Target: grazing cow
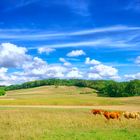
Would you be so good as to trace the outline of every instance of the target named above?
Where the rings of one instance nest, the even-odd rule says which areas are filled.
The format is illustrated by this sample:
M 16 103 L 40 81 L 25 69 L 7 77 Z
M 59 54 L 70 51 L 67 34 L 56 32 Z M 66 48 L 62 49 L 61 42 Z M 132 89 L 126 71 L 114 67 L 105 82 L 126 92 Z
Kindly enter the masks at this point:
M 124 112 L 123 114 L 126 119 L 136 119 L 140 118 L 140 116 L 138 112 Z
M 120 121 L 120 112 L 111 112 L 106 111 L 103 113 L 104 117 L 108 120 L 113 119 L 119 119 Z
M 110 112 L 105 111 L 103 114 L 106 119 L 109 120 L 110 118 Z
M 98 109 L 94 109 L 90 111 L 92 112 L 91 113 L 95 115 L 99 114 L 100 116 L 102 114 L 103 110 Z

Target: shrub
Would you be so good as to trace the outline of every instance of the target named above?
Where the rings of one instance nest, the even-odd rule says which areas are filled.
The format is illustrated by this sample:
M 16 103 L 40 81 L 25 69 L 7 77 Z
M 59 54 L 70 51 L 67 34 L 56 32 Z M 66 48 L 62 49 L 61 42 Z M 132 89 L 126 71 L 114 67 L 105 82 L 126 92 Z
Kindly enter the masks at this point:
M 80 92 L 80 94 L 93 94 L 93 92 L 87 92 L 89 91 L 85 92 Z
M 0 89 L 0 96 L 2 96 L 6 94 L 5 90 L 4 89 Z

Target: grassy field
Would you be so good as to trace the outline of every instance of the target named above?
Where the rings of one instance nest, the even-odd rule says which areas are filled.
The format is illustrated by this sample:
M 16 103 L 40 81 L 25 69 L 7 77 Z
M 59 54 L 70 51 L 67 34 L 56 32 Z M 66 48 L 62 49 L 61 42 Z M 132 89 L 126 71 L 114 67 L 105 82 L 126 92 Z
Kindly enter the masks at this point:
M 127 120 L 123 118 L 122 117 L 122 121 L 112 120 L 108 123 L 103 116 L 93 116 L 90 112 L 90 110 L 84 109 L 18 109 L 18 108 L 13 110 L 8 108 L 6 109 L 1 108 L 0 113 L 0 140 L 119 140 L 117 139 L 126 140 L 139 140 L 140 136 L 140 120 Z
M 45 86 L 41 87 L 26 89 L 18 90 L 8 91 L 6 95 L 7 96 L 1 96 L 0 99 L 0 105 L 83 105 L 83 106 L 87 105 L 91 106 L 89 105 L 134 105 L 139 106 L 140 104 L 140 97 L 136 97 L 120 98 L 114 98 L 102 97 L 98 97 L 95 90 L 88 88 L 68 87 L 64 86 L 60 86 L 57 88 L 56 88 L 53 86 Z M 90 93 L 91 94 L 86 94 L 86 93 Z
M 91 105 L 102 105 L 108 109 L 112 110 L 114 106 L 118 106 L 119 111 L 124 104 L 126 109 L 132 107 L 132 110 L 136 108 L 138 109 L 140 105 L 140 97 L 116 98 L 98 97 L 95 90 L 88 88 L 69 87 L 61 86 L 57 88 L 53 86 L 44 86 L 35 88 L 10 91 L 7 92 L 6 96 L 0 96 L 0 140 L 120 140 L 118 139 L 127 140 L 140 140 L 140 120 L 127 120 L 122 117 L 121 121 L 116 120 L 112 120 L 107 122 L 103 116 L 94 116 L 90 113 L 90 109 L 78 109 L 78 107 L 84 106 L 89 106 L 94 107 Z M 75 106 L 73 109 L 68 108 L 64 108 L 64 105 Z M 44 106 L 51 105 L 50 108 L 43 108 L 43 104 Z M 56 107 L 56 105 L 63 108 L 53 108 L 52 105 Z M 19 109 L 18 105 L 23 105 Z M 30 104 L 33 107 L 29 107 Z M 9 106 L 7 107 L 3 105 Z M 25 105 L 27 105 L 25 109 Z M 39 107 L 38 109 L 37 104 Z M 14 107 L 11 106 L 14 105 Z

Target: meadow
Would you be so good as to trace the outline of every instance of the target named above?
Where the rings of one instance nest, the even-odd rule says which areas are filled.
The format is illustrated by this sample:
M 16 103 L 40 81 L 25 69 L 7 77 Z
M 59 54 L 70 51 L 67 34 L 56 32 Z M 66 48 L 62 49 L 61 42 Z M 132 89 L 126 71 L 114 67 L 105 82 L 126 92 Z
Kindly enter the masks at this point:
M 89 88 L 69 87 L 64 86 L 60 86 L 56 88 L 55 86 L 44 86 L 40 87 L 27 89 L 8 91 L 6 95 L 0 97 L 0 140 L 116 140 L 120 139 L 125 140 L 139 140 L 140 136 L 140 120 L 127 120 L 122 115 L 121 121 L 117 120 L 112 120 L 108 121 L 102 116 L 95 116 L 90 112 L 92 108 L 97 107 L 101 105 L 107 109 L 113 110 L 113 106 L 118 106 L 117 110 L 121 110 L 123 105 L 127 109 L 140 109 L 140 97 L 111 98 L 105 97 L 98 97 L 96 92 L 98 91 Z M 64 108 L 67 106 L 74 106 L 71 108 Z M 44 108 L 45 106 L 49 106 L 49 108 Z M 21 107 L 17 106 L 21 105 Z M 39 107 L 38 109 L 37 104 Z M 77 108 L 82 107 L 84 108 Z M 110 108 L 107 107 L 110 106 Z
M 83 106 L 102 105 L 120 105 L 139 106 L 140 104 L 140 96 L 136 97 L 130 97 L 116 98 L 102 97 L 98 97 L 96 90 L 89 88 L 83 88 L 71 86 L 71 87 L 64 86 L 60 86 L 56 88 L 55 86 L 43 86 L 41 87 L 32 88 L 28 89 L 24 89 L 8 91 L 7 92 L 5 96 L 1 96 L 0 99 L 0 105 L 74 105 Z
M 1 108 L 0 113 L 0 140 L 116 140 L 120 139 L 125 140 L 139 140 L 140 136 L 140 120 L 127 120 L 123 118 L 122 119 L 121 121 L 115 120 L 110 120 L 110 122 L 107 122 L 103 116 L 94 116 L 91 114 L 89 109 L 20 109 L 16 108 L 16 109 L 5 108 Z

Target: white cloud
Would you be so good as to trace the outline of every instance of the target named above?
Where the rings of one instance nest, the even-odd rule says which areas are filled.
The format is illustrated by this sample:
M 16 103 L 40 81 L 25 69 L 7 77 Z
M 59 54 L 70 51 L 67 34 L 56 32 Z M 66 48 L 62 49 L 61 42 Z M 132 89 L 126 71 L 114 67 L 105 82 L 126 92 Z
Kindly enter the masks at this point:
M 130 74 L 124 75 L 125 80 L 129 80 L 140 79 L 140 73 L 135 73 L 137 74 Z
M 100 64 L 102 63 L 94 59 L 90 60 L 90 58 L 88 56 L 85 61 L 85 64 L 96 65 Z
M 96 73 L 88 73 L 88 77 L 89 79 L 98 80 L 103 78 L 98 74 Z
M 48 55 L 52 52 L 56 51 L 55 50 L 54 48 L 43 47 L 39 47 L 41 48 L 38 48 L 38 51 L 40 54 L 45 53 Z
M 99 61 L 92 59 L 94 60 L 90 60 L 89 56 L 87 59 L 86 57 L 85 64 L 91 65 L 91 66 L 88 73 L 88 78 L 91 79 L 108 79 L 119 80 L 120 78 L 118 74 L 118 70 L 115 68 L 111 66 L 108 66 L 103 64 Z
M 71 66 L 72 64 L 63 58 L 59 58 L 59 61 L 63 63 L 64 66 Z
M 85 55 L 87 54 L 82 50 L 74 50 L 70 52 L 66 55 L 69 57 L 75 57 Z
M 8 69 L 3 67 L 1 68 L 0 69 L 0 74 L 6 73 Z
M 74 35 L 72 36 L 77 35 L 86 35 L 98 33 L 113 32 L 127 31 L 136 30 L 140 30 L 140 27 L 130 27 L 121 25 L 117 25 L 115 26 L 105 27 L 92 29 L 79 31 L 71 33 L 71 35 Z
M 1 44 L 0 45 L 0 66 L 3 67 L 21 67 L 22 65 L 22 64 L 31 59 L 29 55 L 26 54 L 27 50 L 25 47 L 20 47 L 16 45 L 9 43 L 3 43 Z
M 114 25 L 116 26 L 103 27 L 99 28 L 85 29 L 87 30 L 72 31 L 62 32 L 54 31 L 50 33 L 49 31 L 49 33 L 43 30 L 39 30 L 21 29 L 0 29 L 0 39 L 15 40 L 34 40 L 38 41 L 43 40 L 49 40 L 61 38 L 61 39 L 65 39 L 70 36 L 71 37 L 83 36 L 84 37 L 86 35 L 95 35 L 99 33 L 102 35 L 100 36 L 104 35 L 104 33 L 108 33 L 108 39 L 109 37 L 111 38 L 110 41 L 114 36 L 114 40 L 112 40 L 112 44 L 114 44 L 115 46 L 116 43 L 119 44 L 115 41 L 116 37 L 116 33 L 122 34 L 122 32 L 126 32 L 125 33 L 128 37 L 124 39 L 123 40 L 123 36 L 119 38 L 122 38 L 124 43 L 127 44 L 127 39 L 133 37 L 137 35 L 139 36 L 140 27 L 134 26 L 131 27 L 123 25 Z M 102 41 L 105 37 L 103 36 L 103 37 L 93 40 L 93 37 L 92 40 L 91 39 L 90 44 L 99 44 L 99 42 L 97 43 L 92 43 L 97 41 L 96 40 Z M 76 44 L 78 45 L 80 43 L 81 45 L 81 42 L 83 43 L 85 43 L 81 41 Z M 46 45 L 49 47 L 55 45 Z M 85 41 L 89 44 L 89 41 Z M 102 42 L 100 44 L 104 45 Z M 74 42 L 72 43 L 71 41 L 71 44 L 75 43 Z M 66 43 L 68 44 L 66 45 L 70 44 L 70 43 Z M 107 45 L 111 46 L 109 44 L 109 43 Z M 64 47 L 64 46 L 65 45 L 61 46 Z M 132 33 L 134 34 L 129 34 Z M 57 44 L 56 45 L 58 48 Z M 121 41 L 120 39 L 119 41 Z M 59 47 L 61 47 L 60 45 Z
M 79 69 L 75 67 L 73 68 L 67 73 L 66 77 L 69 78 L 83 78 L 83 73 L 79 71 Z
M 36 57 L 35 57 L 31 60 L 33 61 L 28 62 L 23 65 L 23 69 L 26 74 L 27 75 L 33 76 L 31 75 L 37 76 L 42 75 L 46 73 L 47 65 L 47 63 L 40 58 Z
M 64 78 L 66 71 L 67 73 L 67 68 L 63 66 L 59 65 L 49 65 L 47 71 L 47 77 L 54 78 Z
M 18 84 L 25 82 L 31 81 L 39 79 L 39 77 L 28 76 L 23 72 L 14 72 L 16 73 L 8 74 L 7 73 L 8 77 L 5 81 L 5 85 Z
M 0 85 L 4 85 L 15 84 L 29 81 L 37 79 L 54 78 L 64 78 L 68 70 L 65 66 L 72 65 L 65 60 L 66 59 L 60 59 L 63 60 L 64 66 L 58 65 L 56 64 L 52 65 L 46 64 L 48 63 L 40 58 L 31 56 L 26 54 L 27 50 L 23 47 L 19 47 L 13 44 L 7 43 L 2 43 L 0 47 L 0 59 L 0 66 L 3 68 L 0 68 Z M 9 73 L 7 69 L 12 67 L 13 68 L 21 68 L 16 71 L 17 72 L 13 72 Z M 5 69 L 4 67 L 5 65 Z
M 97 73 L 101 75 L 99 76 L 105 77 L 109 77 L 116 76 L 118 72 L 118 70 L 110 66 L 105 65 L 101 64 L 100 64 L 98 65 L 97 65 L 93 67 L 90 68 L 90 69 L 93 73 Z
M 114 48 L 123 48 L 136 49 L 135 46 L 136 48 L 139 44 L 140 43 L 132 42 L 131 42 L 127 40 L 129 38 L 125 39 L 123 39 L 117 38 L 119 39 L 112 37 L 102 37 L 104 38 L 100 37 L 102 38 L 91 40 L 86 41 L 72 42 L 59 44 L 55 44 L 49 45 L 48 46 L 52 48 L 65 48 L 69 47 L 73 48 L 78 47 L 98 47 L 96 46 L 103 48 L 101 47 Z
M 0 68 L 0 85 L 5 84 L 15 84 L 33 80 L 49 78 L 74 78 L 95 79 L 112 79 L 119 80 L 118 71 L 116 68 L 102 64 L 102 62 L 93 59 L 93 60 L 87 57 L 85 61 L 86 66 L 83 66 L 86 68 L 81 69 L 76 67 L 72 67 L 72 64 L 68 62 L 65 58 L 59 58 L 59 61 L 63 63 L 63 65 L 59 64 L 49 64 L 41 58 L 32 56 L 27 54 L 27 49 L 23 47 L 20 47 L 16 45 L 8 43 L 2 43 L 0 46 Z M 19 68 L 14 72 L 9 72 L 10 70 L 9 69 L 11 68 Z M 88 64 L 90 68 L 87 68 Z
M 5 80 L 7 78 L 6 74 L 8 70 L 9 69 L 3 67 L 1 68 L 0 69 L 0 84 L 1 82 L 1 81 Z
M 18 84 L 22 82 L 30 81 L 31 80 L 35 80 L 30 77 L 26 77 L 23 73 L 17 72 L 12 73 L 8 73 L 8 69 L 6 68 L 2 68 L 4 67 L 0 68 L 0 85 L 4 85 L 17 84 L 18 82 Z
M 21 69 L 23 70 L 9 73 L 7 71 L 9 70 L 6 68 L 1 68 L 0 71 L 0 85 L 1 85 L 5 84 L 3 85 L 18 84 L 24 82 L 25 82 L 38 79 L 43 78 L 44 74 L 46 74 L 47 64 L 46 62 L 39 58 L 35 57 L 36 58 L 33 58 L 29 61 L 23 64 Z
M 140 56 L 138 56 L 135 61 L 136 64 L 140 64 Z
M 67 73 L 67 68 L 64 66 L 63 66 L 56 64 L 46 64 L 48 63 L 40 58 L 36 57 L 34 57 L 32 61 L 33 62 L 28 63 L 23 66 L 24 74 L 25 76 L 30 77 L 35 77 L 39 79 L 52 78 L 64 78 L 66 71 Z

